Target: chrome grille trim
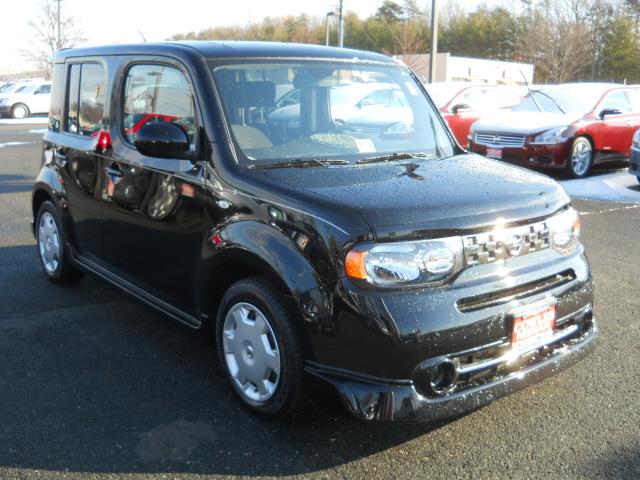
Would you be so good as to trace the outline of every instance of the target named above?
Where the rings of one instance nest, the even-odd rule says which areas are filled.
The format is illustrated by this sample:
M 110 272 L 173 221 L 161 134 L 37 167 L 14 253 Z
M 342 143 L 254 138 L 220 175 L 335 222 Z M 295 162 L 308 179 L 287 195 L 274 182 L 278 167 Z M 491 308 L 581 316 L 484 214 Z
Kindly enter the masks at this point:
M 516 227 L 500 228 L 488 232 L 463 236 L 465 267 L 490 263 L 511 257 L 527 255 L 550 247 L 550 237 L 549 228 L 545 220 L 544 221 Z
M 524 146 L 525 136 L 517 134 L 495 133 L 485 133 L 477 132 L 475 135 L 475 144 L 484 145 L 495 147 L 508 147 L 519 148 Z

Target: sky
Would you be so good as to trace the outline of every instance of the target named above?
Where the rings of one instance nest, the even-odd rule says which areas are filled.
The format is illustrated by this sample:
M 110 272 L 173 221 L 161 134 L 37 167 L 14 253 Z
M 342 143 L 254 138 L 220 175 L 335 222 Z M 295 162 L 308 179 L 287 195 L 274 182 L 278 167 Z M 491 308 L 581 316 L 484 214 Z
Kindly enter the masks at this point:
M 138 42 L 142 41 L 141 32 L 148 41 L 162 41 L 176 33 L 184 33 L 217 26 L 244 25 L 253 22 L 259 22 L 266 16 L 296 15 L 302 13 L 314 16 L 323 16 L 337 4 L 339 0 L 180 0 L 176 2 L 153 0 L 109 0 L 105 2 L 93 0 L 61 0 L 63 15 L 72 15 L 82 29 L 87 40 L 83 45 L 91 45 Z M 17 72 L 35 68 L 23 59 L 20 52 L 29 48 L 32 33 L 27 23 L 40 11 L 41 0 L 0 0 L 2 8 L 2 26 L 0 30 L 0 73 Z M 381 4 L 383 0 L 344 0 L 345 9 L 353 11 L 363 18 L 373 14 Z M 481 3 L 502 3 L 497 0 L 464 0 L 465 6 Z M 430 4 L 430 0 L 417 0 L 421 4 Z M 440 0 L 440 4 L 446 4 L 448 0 Z

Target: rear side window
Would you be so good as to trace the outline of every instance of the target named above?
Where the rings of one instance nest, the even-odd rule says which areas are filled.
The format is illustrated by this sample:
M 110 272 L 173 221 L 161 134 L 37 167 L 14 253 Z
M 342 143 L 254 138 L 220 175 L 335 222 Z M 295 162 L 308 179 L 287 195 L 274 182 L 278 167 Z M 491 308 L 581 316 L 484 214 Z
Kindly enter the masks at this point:
M 122 123 L 121 127 L 127 140 L 132 144 L 136 132 L 146 124 L 150 122 L 170 122 L 181 126 L 189 137 L 191 143 L 194 144 L 195 126 L 195 111 L 193 94 L 188 81 L 184 74 L 178 69 L 163 65 L 135 65 L 128 70 L 124 89 Z
M 49 130 L 56 132 L 60 132 L 60 125 L 62 117 L 62 109 L 63 103 L 61 94 L 64 89 L 64 64 L 55 64 L 53 71 L 53 78 L 52 82 L 53 88 L 50 107 Z
M 66 131 L 77 134 L 91 136 L 102 129 L 104 113 L 106 78 L 104 67 L 100 64 L 89 63 L 71 65 L 70 71 L 67 104 L 67 118 Z

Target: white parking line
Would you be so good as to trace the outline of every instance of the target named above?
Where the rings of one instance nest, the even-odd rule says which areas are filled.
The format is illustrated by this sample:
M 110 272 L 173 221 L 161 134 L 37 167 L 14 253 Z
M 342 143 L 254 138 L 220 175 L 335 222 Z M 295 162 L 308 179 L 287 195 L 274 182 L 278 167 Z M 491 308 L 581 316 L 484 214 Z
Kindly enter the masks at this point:
M 23 119 L 0 119 L 0 124 L 16 125 L 27 124 L 48 124 L 48 117 L 31 117 Z
M 12 146 L 23 145 L 27 144 L 31 144 L 36 143 L 35 141 L 25 142 L 13 141 L 15 142 L 12 142 L 0 143 L 0 148 Z
M 578 213 L 582 216 L 597 214 L 607 213 L 616 211 L 623 210 L 635 209 L 640 208 L 640 204 L 633 204 L 635 205 L 630 205 L 605 209 L 599 211 L 587 212 L 580 212 Z

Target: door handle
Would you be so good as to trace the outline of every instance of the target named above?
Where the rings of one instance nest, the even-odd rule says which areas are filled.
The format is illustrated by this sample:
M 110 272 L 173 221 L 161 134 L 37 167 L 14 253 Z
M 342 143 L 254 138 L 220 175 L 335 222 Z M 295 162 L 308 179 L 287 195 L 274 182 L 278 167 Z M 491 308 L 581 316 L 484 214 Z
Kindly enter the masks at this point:
M 106 168 L 105 166 L 105 171 L 109 176 L 114 177 L 122 177 L 123 173 L 120 169 L 108 166 Z

